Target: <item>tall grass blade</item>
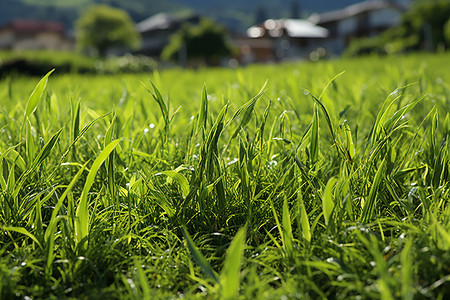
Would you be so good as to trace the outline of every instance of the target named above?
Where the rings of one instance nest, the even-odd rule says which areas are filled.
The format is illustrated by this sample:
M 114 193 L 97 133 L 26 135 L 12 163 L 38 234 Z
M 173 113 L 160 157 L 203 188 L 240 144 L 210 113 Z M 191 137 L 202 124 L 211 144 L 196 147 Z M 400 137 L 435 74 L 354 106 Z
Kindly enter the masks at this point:
M 105 147 L 93 163 L 88 175 L 83 189 L 81 194 L 79 203 L 76 212 L 75 229 L 75 233 L 76 243 L 78 244 L 88 235 L 89 229 L 89 214 L 88 205 L 89 207 L 88 198 L 88 194 L 92 185 L 93 185 L 96 175 L 101 165 L 105 161 L 121 140 L 118 139 L 113 141 Z
M 240 123 L 238 127 L 232 136 L 232 139 L 234 139 L 240 131 L 243 128 L 247 125 L 250 120 L 254 110 L 257 101 L 262 97 L 265 92 L 264 90 L 266 85 L 267 85 L 267 80 L 265 83 L 258 94 L 243 105 L 237 110 L 231 119 L 230 122 L 236 118 L 238 116 L 242 114 L 243 115 Z
M 22 174 L 18 181 L 13 194 L 14 197 L 17 197 L 22 186 L 27 176 L 33 172 L 37 168 L 38 168 L 49 155 L 56 144 L 63 129 L 62 127 L 59 131 L 54 134 L 51 138 L 44 146 L 36 157 L 33 161 L 30 167 L 31 168 L 28 168 L 26 172 Z
M 35 155 L 36 147 L 34 141 L 33 136 L 31 132 L 32 128 L 30 121 L 28 117 L 25 118 L 26 138 L 25 143 L 26 153 L 26 157 L 27 167 L 30 167 Z
M 75 104 L 75 108 L 72 107 L 72 142 L 76 142 L 75 141 L 79 134 L 80 126 L 80 100 L 78 100 L 76 106 Z
M 360 220 L 364 223 L 367 223 L 373 216 L 374 211 L 376 206 L 377 195 L 379 187 L 383 179 L 383 176 L 385 172 L 386 160 L 383 160 L 378 169 L 376 173 L 367 199 L 364 203 L 364 205 Z
M 46 87 L 48 79 L 49 76 L 53 73 L 54 69 L 50 71 L 38 82 L 38 83 L 30 96 L 26 105 L 25 113 L 25 117 L 27 118 L 35 111 L 40 100 Z
M 207 124 L 208 108 L 207 89 L 205 83 L 203 86 L 201 104 L 198 120 L 196 132 L 199 132 L 200 128 L 202 128 L 202 126 L 205 131 L 206 129 Z
M 157 103 L 160 108 L 164 122 L 166 126 L 167 127 L 169 123 L 169 112 L 168 108 L 165 103 L 161 94 L 157 88 L 153 83 L 154 82 L 150 82 L 152 86 L 153 90 L 153 92 L 147 87 L 143 84 L 146 89 L 150 92 L 154 99 Z
M 68 154 L 72 148 L 91 127 L 100 120 L 112 113 L 110 112 L 96 118 L 87 125 L 83 127 L 83 129 L 79 132 L 77 136 L 74 136 L 74 139 L 65 152 L 62 156 L 60 160 L 61 161 L 65 160 L 64 159 Z
M 306 210 L 301 192 L 302 191 L 298 191 L 297 194 L 297 203 L 299 212 L 298 214 L 300 226 L 298 226 L 301 230 L 301 234 L 300 234 L 306 241 L 311 242 L 311 234 L 310 225 L 308 217 Z
M 4 231 L 11 231 L 19 233 L 24 235 L 32 239 L 38 246 L 41 250 L 44 250 L 41 243 L 39 241 L 36 237 L 27 230 L 26 229 L 22 227 L 4 226 L 0 226 L 1 230 Z
M 346 136 L 346 143 L 347 147 L 346 148 L 347 157 L 351 163 L 353 160 L 356 154 L 356 151 L 352 136 L 350 127 L 346 121 L 344 121 L 344 124 L 343 124 Z
M 199 251 L 194 242 L 190 236 L 186 228 L 183 225 L 182 230 L 182 231 L 187 243 L 187 245 L 191 254 L 196 262 L 200 267 L 205 274 L 212 279 L 217 283 L 220 284 L 220 280 L 217 274 L 212 268 L 206 259 L 200 251 Z
M 311 130 L 310 149 L 310 153 L 311 161 L 312 165 L 314 165 L 318 158 L 319 152 L 319 119 L 318 110 L 316 106 L 315 105 L 314 113 Z
M 333 189 L 337 181 L 337 178 L 333 177 L 328 180 L 328 181 L 325 188 L 322 199 L 323 215 L 325 220 L 325 224 L 328 226 L 330 224 L 331 218 L 335 205 L 333 198 Z
M 288 203 L 286 195 L 285 194 L 283 204 L 282 223 L 284 242 L 284 246 L 288 257 L 293 257 L 294 253 L 293 240 L 292 226 L 291 221 L 289 210 Z
M 108 189 L 111 196 L 115 196 L 115 163 L 114 159 L 115 155 L 115 151 L 112 151 L 106 161 L 107 174 L 108 180 Z M 106 132 L 104 140 L 104 148 L 113 140 L 114 132 L 116 121 L 116 113 L 114 112 L 112 120 Z
M 44 235 L 45 245 L 47 253 L 47 263 L 46 261 L 47 273 L 50 269 L 51 265 L 54 259 L 54 247 L 55 233 L 57 228 L 57 224 L 59 220 L 58 214 L 63 204 L 65 199 L 71 190 L 82 174 L 86 167 L 89 162 L 88 160 L 80 169 L 73 178 L 59 199 L 54 208 L 47 228 Z
M 410 300 L 414 299 L 413 265 L 412 254 L 412 239 L 408 238 L 406 241 L 404 246 L 400 254 L 401 268 L 401 292 L 403 300 Z
M 245 247 L 246 233 L 246 227 L 242 227 L 235 236 L 232 241 L 227 251 L 227 252 L 223 268 L 220 274 L 221 294 L 222 299 L 235 299 L 238 295 L 240 283 L 240 273 L 242 260 Z
M 186 178 L 183 174 L 179 173 L 179 170 L 170 170 L 166 171 L 163 171 L 159 173 L 155 174 L 156 175 L 163 174 L 168 176 L 173 179 L 180 185 L 182 192 L 183 199 L 184 198 L 186 198 L 189 193 L 190 189 L 188 180 Z

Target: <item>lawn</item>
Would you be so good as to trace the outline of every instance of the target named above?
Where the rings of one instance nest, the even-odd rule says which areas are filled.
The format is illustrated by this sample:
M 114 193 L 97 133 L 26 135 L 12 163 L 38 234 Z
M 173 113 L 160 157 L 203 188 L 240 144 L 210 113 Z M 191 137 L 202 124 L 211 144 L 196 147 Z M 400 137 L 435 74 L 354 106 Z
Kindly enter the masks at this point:
M 40 78 L 16 76 L 0 80 L 0 230 L 0 299 L 34 298 L 209 299 L 441 299 L 450 294 L 450 209 L 449 200 L 450 72 L 450 54 L 417 54 L 409 56 L 361 58 L 357 59 L 247 67 L 236 69 L 165 70 L 160 72 L 120 75 L 58 74 L 58 69 Z

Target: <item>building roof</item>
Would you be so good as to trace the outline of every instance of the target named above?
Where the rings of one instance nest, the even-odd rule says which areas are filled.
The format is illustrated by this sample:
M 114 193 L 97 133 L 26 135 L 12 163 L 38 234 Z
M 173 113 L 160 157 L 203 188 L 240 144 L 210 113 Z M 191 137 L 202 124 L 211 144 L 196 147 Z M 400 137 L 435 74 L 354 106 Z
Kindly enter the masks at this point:
M 284 34 L 286 34 L 290 37 L 295 38 L 326 38 L 328 35 L 328 31 L 327 29 L 312 23 L 310 21 L 299 19 L 280 19 L 276 20 L 272 19 L 267 19 L 264 23 L 250 27 L 247 31 L 247 35 L 252 38 L 258 38 L 263 36 L 267 34 L 272 37 L 280 37 Z
M 64 26 L 61 22 L 44 21 L 38 20 L 20 19 L 16 19 L 7 24 L 0 29 L 1 30 L 9 29 L 14 31 L 18 33 L 27 33 L 48 32 L 52 32 L 60 34 L 64 33 Z
M 370 0 L 357 3 L 349 6 L 343 9 L 327 12 L 319 14 L 313 14 L 307 19 L 315 24 L 322 24 L 326 23 L 340 20 L 350 18 L 365 12 L 377 10 L 385 8 L 393 8 L 402 11 L 406 10 L 405 6 L 395 1 L 379 0 Z
M 196 16 L 196 15 L 184 18 L 177 17 L 166 13 L 159 13 L 152 16 L 140 22 L 135 26 L 140 33 L 158 30 L 163 30 L 172 28 L 177 26 L 184 22 L 198 22 L 199 18 L 200 17 Z

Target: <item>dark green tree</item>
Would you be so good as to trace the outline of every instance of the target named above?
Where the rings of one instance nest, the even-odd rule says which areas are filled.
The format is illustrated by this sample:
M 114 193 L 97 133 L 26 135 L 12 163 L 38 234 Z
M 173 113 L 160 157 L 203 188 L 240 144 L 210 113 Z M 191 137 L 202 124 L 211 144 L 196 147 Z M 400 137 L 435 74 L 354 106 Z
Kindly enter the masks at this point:
M 126 11 L 105 5 L 94 5 L 89 8 L 88 11 L 79 18 L 76 23 L 77 39 L 77 46 L 80 50 L 92 48 L 96 50 L 98 55 L 105 56 L 108 50 L 114 47 L 124 47 L 137 48 L 140 43 L 140 36 L 135 28 L 135 24 L 129 16 Z
M 178 61 L 183 64 L 187 61 L 197 60 L 208 65 L 215 65 L 219 64 L 221 58 L 231 55 L 233 52 L 233 48 L 229 41 L 227 32 L 225 28 L 209 19 L 203 17 L 198 25 L 189 24 L 185 24 L 175 33 L 171 36 L 169 44 L 164 48 L 161 57 L 164 60 Z
M 404 13 L 401 23 L 398 27 L 391 28 L 382 34 L 374 38 L 367 38 L 355 40 L 346 51 L 346 55 L 356 55 L 372 53 L 386 54 L 422 50 L 435 51 L 439 48 L 448 48 L 450 45 L 450 40 L 446 39 L 445 34 L 445 25 L 450 19 L 450 0 L 416 0 L 408 11 Z

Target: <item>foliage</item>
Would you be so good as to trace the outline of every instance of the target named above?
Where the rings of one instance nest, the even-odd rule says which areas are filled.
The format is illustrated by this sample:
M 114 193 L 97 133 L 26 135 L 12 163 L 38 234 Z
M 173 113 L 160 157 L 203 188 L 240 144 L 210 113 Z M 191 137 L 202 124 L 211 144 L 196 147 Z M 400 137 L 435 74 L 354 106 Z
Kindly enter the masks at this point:
M 77 35 L 77 46 L 81 49 L 91 48 L 95 49 L 100 56 L 104 57 L 109 49 L 126 47 L 137 48 L 140 42 L 140 36 L 136 30 L 133 22 L 126 11 L 104 5 L 96 5 L 90 7 L 88 11 L 78 19 L 76 23 Z
M 404 14 L 400 25 L 390 29 L 376 37 L 358 39 L 352 42 L 346 51 L 345 55 L 350 56 L 366 54 L 390 54 L 421 50 L 435 51 L 439 48 L 446 48 L 450 45 L 445 37 L 445 25 L 450 19 L 450 0 L 434 0 L 428 1 L 418 0 L 413 3 L 411 8 Z
M 0 81 L 0 299 L 28 298 L 189 299 L 282 299 L 354 299 L 444 299 L 449 293 L 450 237 L 449 179 L 450 95 L 450 73 L 442 66 L 450 63 L 450 55 L 421 55 L 274 65 L 229 69 L 169 70 L 147 74 L 96 75 L 48 74 L 41 79 L 20 77 Z
M 450 46 L 450 17 L 449 19 L 445 24 L 444 31 L 444 35 L 448 46 L 449 44 Z
M 87 56 L 80 53 L 72 52 L 48 51 L 0 51 L 0 78 L 15 75 L 26 75 L 39 76 L 55 67 L 57 74 L 72 73 L 92 73 L 97 74 L 120 73 L 126 73 L 147 72 L 152 71 L 157 67 L 157 63 L 149 57 L 141 56 L 126 55 L 121 57 L 111 57 L 104 59 L 98 59 Z
M 199 59 L 203 60 L 210 65 L 216 65 L 220 62 L 220 58 L 232 55 L 233 49 L 228 40 L 227 32 L 225 28 L 209 19 L 203 18 L 198 25 L 189 24 L 185 24 L 174 34 L 172 36 L 169 43 L 163 50 L 161 57 L 165 60 L 179 61 L 181 56 L 185 55 L 187 60 Z

